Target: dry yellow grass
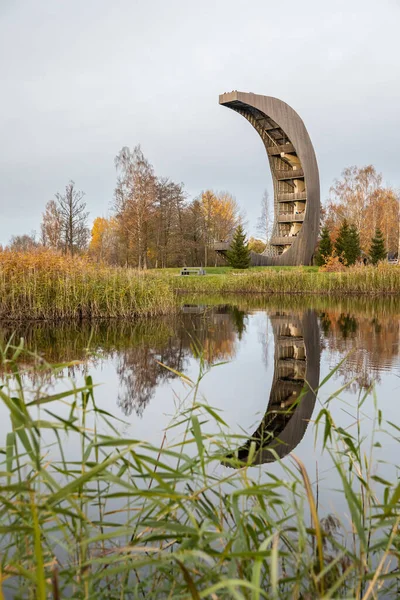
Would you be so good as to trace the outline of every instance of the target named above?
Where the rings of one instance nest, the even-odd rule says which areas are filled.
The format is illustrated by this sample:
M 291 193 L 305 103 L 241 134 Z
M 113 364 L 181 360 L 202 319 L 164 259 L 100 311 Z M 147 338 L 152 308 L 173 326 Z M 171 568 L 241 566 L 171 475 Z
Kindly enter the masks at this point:
M 28 253 L 0 252 L 0 319 L 16 320 L 39 319 L 130 318 L 137 315 L 152 316 L 174 312 L 179 303 L 176 299 L 177 293 L 202 294 L 317 294 L 327 296 L 364 295 L 400 295 L 400 267 L 383 263 L 375 267 L 356 266 L 337 272 L 314 271 L 302 268 L 252 270 L 203 276 L 181 277 L 169 271 L 141 271 L 95 263 L 84 257 L 69 257 L 43 249 Z
M 175 304 L 174 295 L 168 282 L 152 279 L 137 271 L 110 267 L 92 262 L 86 258 L 65 256 L 50 251 L 40 250 L 29 253 L 4 252 L 0 253 L 0 319 L 18 320 L 25 319 L 110 318 L 162 314 L 173 311 Z

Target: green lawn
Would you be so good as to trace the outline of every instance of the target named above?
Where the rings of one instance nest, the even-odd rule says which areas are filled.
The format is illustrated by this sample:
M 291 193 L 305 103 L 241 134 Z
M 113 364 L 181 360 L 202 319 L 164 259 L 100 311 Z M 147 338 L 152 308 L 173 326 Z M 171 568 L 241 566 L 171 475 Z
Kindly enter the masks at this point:
M 240 271 L 228 266 L 220 266 L 216 267 L 206 267 L 206 275 L 217 275 L 226 274 L 234 272 L 241 272 L 245 273 L 248 272 L 275 271 L 279 271 L 283 270 L 290 271 L 296 269 L 300 269 L 306 272 L 318 272 L 318 267 L 314 266 L 295 267 L 289 266 L 270 266 L 250 267 L 249 269 Z M 158 273 L 180 274 L 181 268 L 173 268 L 153 269 L 150 271 Z M 187 267 L 190 268 L 199 268 L 197 267 Z

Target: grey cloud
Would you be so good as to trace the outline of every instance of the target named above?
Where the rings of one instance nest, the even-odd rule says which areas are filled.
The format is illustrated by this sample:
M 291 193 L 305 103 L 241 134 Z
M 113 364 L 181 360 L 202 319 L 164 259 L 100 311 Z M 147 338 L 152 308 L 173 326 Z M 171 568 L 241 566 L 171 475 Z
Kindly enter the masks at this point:
M 400 93 L 398 40 L 399 4 L 392 0 L 352 0 L 328 4 L 315 0 L 276 2 L 257 0 L 245 4 L 236 0 L 203 0 L 202 4 L 178 0 L 127 1 L 71 0 L 66 3 L 3 0 L 0 10 L 0 67 L 2 86 L 0 181 L 0 243 L 6 243 L 11 235 L 38 229 L 44 204 L 72 178 L 84 190 L 92 217 L 107 214 L 116 178 L 112 160 L 122 145 L 140 144 L 158 172 L 184 182 L 189 193 L 194 196 L 207 187 L 230 190 L 247 213 L 250 225 L 254 230 L 263 189 L 271 186 L 265 153 L 252 128 L 239 116 L 219 106 L 217 94 L 234 89 L 276 96 L 288 102 L 302 116 L 313 140 L 319 161 L 323 196 L 327 195 L 331 182 L 346 165 L 374 163 L 392 185 L 400 186 L 397 162 Z

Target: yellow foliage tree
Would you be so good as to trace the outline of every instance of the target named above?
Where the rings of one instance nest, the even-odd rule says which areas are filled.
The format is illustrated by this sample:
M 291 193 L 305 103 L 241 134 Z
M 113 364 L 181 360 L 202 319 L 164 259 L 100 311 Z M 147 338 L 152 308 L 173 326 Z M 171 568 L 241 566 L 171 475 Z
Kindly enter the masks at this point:
M 215 241 L 228 241 L 232 236 L 240 220 L 239 209 L 235 199 L 227 192 L 216 193 L 211 190 L 207 190 L 201 194 L 200 204 L 203 223 L 202 224 L 202 234 L 204 246 L 204 263 L 206 267 L 208 260 L 209 250 L 212 248 Z
M 97 217 L 94 221 L 91 232 L 91 238 L 89 248 L 90 255 L 100 262 L 106 261 L 112 263 L 113 262 L 113 254 L 116 249 L 117 225 L 116 220 L 113 218 L 107 219 L 103 217 Z
M 373 165 L 363 167 L 352 166 L 343 170 L 341 178 L 335 180 L 330 190 L 330 198 L 324 210 L 324 221 L 331 234 L 331 238 L 335 241 L 341 225 L 344 220 L 355 226 L 359 234 L 361 249 L 368 254 L 371 241 L 377 227 L 383 232 L 386 247 L 390 253 L 397 253 L 400 245 L 400 194 L 389 187 L 383 185 L 383 176 L 378 173 Z
M 249 242 L 249 249 L 254 252 L 257 253 L 262 253 L 266 247 L 266 243 L 265 242 L 261 240 L 256 238 L 250 237 Z

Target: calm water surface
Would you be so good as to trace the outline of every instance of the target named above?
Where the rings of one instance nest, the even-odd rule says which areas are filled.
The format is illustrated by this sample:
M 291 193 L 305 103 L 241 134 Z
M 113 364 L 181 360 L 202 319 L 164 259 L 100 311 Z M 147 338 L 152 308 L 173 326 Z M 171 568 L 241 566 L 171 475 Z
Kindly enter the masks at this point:
M 197 380 L 201 361 L 208 371 L 200 386 L 200 395 L 212 406 L 220 410 L 233 432 L 244 435 L 238 454 L 246 459 L 248 449 L 247 436 L 260 440 L 255 462 L 267 470 L 273 469 L 271 447 L 287 461 L 292 450 L 303 460 L 311 474 L 317 473 L 321 488 L 329 487 L 332 467 L 327 456 L 321 456 L 321 445 L 310 423 L 330 396 L 340 389 L 339 394 L 329 403 L 336 425 L 352 429 L 358 420 L 367 439 L 372 430 L 375 411 L 372 397 L 364 403 L 361 413 L 357 413 L 357 400 L 374 382 L 379 405 L 386 419 L 399 424 L 400 375 L 400 307 L 398 301 L 338 300 L 327 302 L 322 299 L 218 299 L 207 305 L 207 300 L 184 302 L 180 313 L 174 317 L 128 322 L 62 325 L 36 324 L 0 327 L 0 339 L 7 340 L 13 330 L 16 338 L 23 337 L 28 347 L 50 362 L 81 361 L 69 370 L 70 377 L 79 382 L 88 371 L 99 386 L 96 391 L 97 404 L 125 422 L 130 435 L 160 445 L 170 420 L 184 405 L 190 390 L 177 373 L 182 373 L 193 381 Z M 317 399 L 312 392 L 343 359 L 340 369 L 321 387 Z M 386 443 L 381 459 L 390 459 L 391 448 Z M 0 413 L 2 434 L 8 431 L 7 421 Z M 309 391 L 298 400 L 305 383 Z M 65 382 L 55 382 L 55 388 L 66 386 Z

